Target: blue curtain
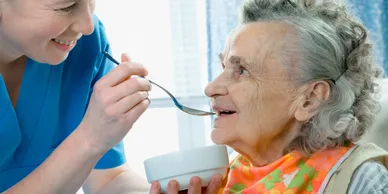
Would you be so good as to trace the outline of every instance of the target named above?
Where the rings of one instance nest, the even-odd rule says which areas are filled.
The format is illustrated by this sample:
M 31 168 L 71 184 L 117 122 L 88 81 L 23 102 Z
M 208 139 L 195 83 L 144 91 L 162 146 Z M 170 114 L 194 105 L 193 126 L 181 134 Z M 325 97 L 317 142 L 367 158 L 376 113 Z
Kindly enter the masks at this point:
M 362 21 L 369 30 L 370 32 L 370 37 L 373 41 L 375 45 L 376 56 L 377 62 L 382 65 L 387 73 L 388 71 L 388 11 L 388 0 L 348 0 L 352 7 L 354 12 L 360 17 Z
M 209 81 L 216 77 L 216 75 L 220 72 L 221 68 L 220 62 L 218 58 L 219 53 L 223 51 L 226 38 L 231 30 L 238 25 L 239 10 L 241 3 L 242 5 L 243 0 L 206 0 L 207 9 L 206 10 L 207 18 L 208 52 L 208 69 Z
M 209 81 L 215 78 L 220 70 L 220 65 L 218 57 L 218 54 L 223 51 L 225 39 L 231 30 L 238 25 L 238 18 L 240 5 L 242 4 L 243 0 L 206 0 L 207 4 L 207 18 L 208 40 L 208 57 L 209 61 L 208 65 Z M 386 74 L 388 71 L 388 0 L 348 0 L 352 7 L 354 12 L 359 16 L 370 32 L 370 36 L 375 44 L 376 58 L 377 62 L 385 68 Z

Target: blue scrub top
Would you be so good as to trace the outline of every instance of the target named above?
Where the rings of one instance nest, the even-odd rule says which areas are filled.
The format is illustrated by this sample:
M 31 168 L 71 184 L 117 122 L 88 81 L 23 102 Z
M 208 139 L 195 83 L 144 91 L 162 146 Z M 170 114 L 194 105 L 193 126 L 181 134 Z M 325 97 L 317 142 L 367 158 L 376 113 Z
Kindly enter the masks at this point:
M 91 35 L 82 37 L 63 63 L 56 66 L 41 64 L 30 59 L 27 60 L 18 101 L 15 110 L 12 105 L 3 80 L 0 73 L 0 193 L 11 187 L 21 180 L 41 164 L 66 137 L 76 129 L 83 117 L 86 110 L 93 86 L 96 81 L 113 69 L 116 65 L 103 57 L 102 52 L 106 51 L 110 52 L 109 44 L 103 26 L 98 18 L 94 16 L 94 31 Z M 119 143 L 102 157 L 95 167 L 97 169 L 113 168 L 125 163 L 125 158 L 123 144 Z

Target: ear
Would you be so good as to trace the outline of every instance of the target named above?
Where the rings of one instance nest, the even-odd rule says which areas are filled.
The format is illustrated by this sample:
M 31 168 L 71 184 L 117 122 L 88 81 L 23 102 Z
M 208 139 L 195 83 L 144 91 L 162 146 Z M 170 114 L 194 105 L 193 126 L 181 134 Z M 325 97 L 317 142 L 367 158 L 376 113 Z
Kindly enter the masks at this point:
M 327 101 L 330 95 L 330 85 L 325 81 L 319 81 L 311 83 L 305 87 L 304 88 L 304 92 L 301 93 L 298 97 L 295 111 L 294 116 L 298 121 L 306 121 L 308 120 L 317 114 L 318 109 L 321 105 Z

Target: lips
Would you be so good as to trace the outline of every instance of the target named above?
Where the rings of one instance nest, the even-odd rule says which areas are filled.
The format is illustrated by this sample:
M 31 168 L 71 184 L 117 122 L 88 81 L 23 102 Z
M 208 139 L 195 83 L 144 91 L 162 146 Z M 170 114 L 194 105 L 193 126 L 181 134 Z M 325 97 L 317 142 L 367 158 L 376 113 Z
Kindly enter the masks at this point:
M 220 105 L 213 105 L 212 107 L 214 112 L 215 112 L 217 116 L 223 116 L 232 115 L 236 113 L 237 112 L 234 108 L 226 106 Z

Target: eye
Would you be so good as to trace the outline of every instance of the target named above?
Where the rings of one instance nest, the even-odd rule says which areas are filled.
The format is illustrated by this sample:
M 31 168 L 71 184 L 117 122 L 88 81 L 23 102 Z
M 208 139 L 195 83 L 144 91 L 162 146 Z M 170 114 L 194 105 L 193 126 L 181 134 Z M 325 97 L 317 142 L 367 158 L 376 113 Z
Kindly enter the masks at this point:
M 249 73 L 244 67 L 240 66 L 239 71 L 240 75 L 248 74 Z
M 56 11 L 70 12 L 76 7 L 77 3 L 75 3 L 67 7 L 59 9 Z

